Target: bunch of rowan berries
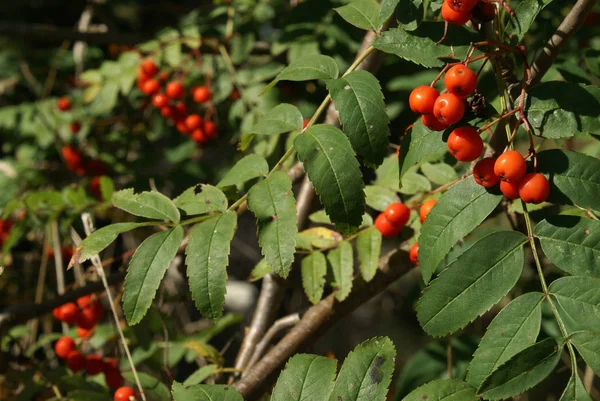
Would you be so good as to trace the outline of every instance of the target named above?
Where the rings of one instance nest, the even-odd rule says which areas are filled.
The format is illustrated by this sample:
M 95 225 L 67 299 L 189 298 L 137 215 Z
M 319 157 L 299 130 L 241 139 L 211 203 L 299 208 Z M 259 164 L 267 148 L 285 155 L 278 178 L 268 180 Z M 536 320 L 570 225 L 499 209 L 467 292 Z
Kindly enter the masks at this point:
M 493 2 L 489 0 L 444 0 L 441 9 L 441 13 L 442 17 L 447 23 L 457 25 L 463 25 L 473 18 L 474 18 L 480 22 L 487 22 L 493 19 L 496 11 Z
M 72 107 L 72 103 L 70 99 L 66 97 L 62 97 L 58 99 L 57 104 L 58 109 L 62 112 L 70 111 Z M 69 127 L 72 134 L 77 134 L 81 129 L 81 123 L 77 121 L 71 122 Z
M 475 166 L 473 172 L 474 178 L 477 183 L 487 188 L 491 188 L 499 184 L 500 191 L 509 199 L 522 199 L 524 202 L 538 204 L 544 202 L 548 197 L 550 193 L 550 184 L 545 176 L 540 173 L 527 173 L 527 165 L 525 160 L 521 154 L 514 150 L 509 150 L 502 153 L 498 158 L 488 157 L 482 159 Z
M 185 102 L 186 92 L 184 85 L 180 80 L 169 80 L 169 74 L 165 72 L 159 72 L 159 68 L 154 61 L 147 59 L 142 62 L 138 71 L 137 87 L 146 95 L 150 97 L 153 106 L 158 109 L 164 118 L 172 121 L 179 132 L 188 136 L 198 144 L 203 144 L 217 136 L 217 125 L 207 117 L 202 118 L 198 113 L 190 113 Z M 207 86 L 195 86 L 190 91 L 190 97 L 196 104 L 205 104 L 211 101 L 212 93 Z
M 77 299 L 77 301 L 66 303 L 54 309 L 52 313 L 55 318 L 70 325 L 77 325 L 77 334 L 80 338 L 87 339 L 93 331 L 97 323 L 102 317 L 104 313 L 104 309 L 101 303 L 92 295 L 88 295 Z

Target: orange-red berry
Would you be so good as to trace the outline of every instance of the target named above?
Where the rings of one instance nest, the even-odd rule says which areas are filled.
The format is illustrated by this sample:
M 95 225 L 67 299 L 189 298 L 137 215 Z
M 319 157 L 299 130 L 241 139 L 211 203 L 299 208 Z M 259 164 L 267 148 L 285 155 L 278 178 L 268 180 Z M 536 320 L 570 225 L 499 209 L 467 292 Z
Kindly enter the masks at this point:
M 86 358 L 81 352 L 74 350 L 69 353 L 66 358 L 67 365 L 70 370 L 74 372 L 77 372 L 85 369 L 86 363 Z
M 202 125 L 202 121 L 201 117 L 197 114 L 190 114 L 185 120 L 185 124 L 188 129 L 188 130 L 192 131 L 198 128 Z
M 418 256 L 419 248 L 418 242 L 415 242 L 411 248 L 409 253 L 409 257 L 412 262 L 416 265 L 418 266 L 419 264 Z
M 494 172 L 501 180 L 516 183 L 520 182 L 523 178 L 525 176 L 527 167 L 525 160 L 519 152 L 512 150 L 502 153 L 497 159 L 494 168 Z
M 163 118 L 169 119 L 173 117 L 173 108 L 170 106 L 166 105 L 162 107 L 161 107 L 160 111 Z
M 201 144 L 208 142 L 209 138 L 201 128 L 197 128 L 199 129 L 195 129 L 191 134 L 191 137 L 196 143 Z
M 151 60 L 144 60 L 141 65 L 141 68 L 146 75 L 150 77 L 154 77 L 158 72 L 158 66 Z
M 435 102 L 433 112 L 434 116 L 441 122 L 445 124 L 450 125 L 457 123 L 462 119 L 465 109 L 464 100 L 452 93 L 447 93 L 439 96 Z
M 519 196 L 524 202 L 538 204 L 544 202 L 548 197 L 550 193 L 550 184 L 544 175 L 539 173 L 531 173 L 526 175 L 519 184 Z
M 375 221 L 375 226 L 378 231 L 380 231 L 383 236 L 389 238 L 394 237 L 398 235 L 402 229 L 402 226 L 397 226 L 390 222 L 384 213 L 378 215 Z
M 118 388 L 115 392 L 114 397 L 114 401 L 130 401 L 131 397 L 135 397 L 135 391 L 130 387 L 125 386 Z
M 477 86 L 477 76 L 473 71 L 463 64 L 457 64 L 448 70 L 444 78 L 444 83 L 448 91 L 462 98 L 465 98 L 475 91 Z
M 81 129 L 81 123 L 77 122 L 74 122 L 70 124 L 70 130 L 72 134 L 77 134 Z
M 152 101 L 153 106 L 160 109 L 168 105 L 169 98 L 164 94 L 162 93 L 158 93 L 153 96 Z
M 78 337 L 82 338 L 83 339 L 87 339 L 92 336 L 93 330 L 94 329 L 86 329 L 82 327 L 77 327 L 77 330 L 76 330 Z
M 203 125 L 203 130 L 207 137 L 210 138 L 215 138 L 217 135 L 217 127 L 215 123 L 211 121 L 205 121 Z
M 473 171 L 473 175 L 476 182 L 480 185 L 484 187 L 489 188 L 494 186 L 498 184 L 500 180 L 498 176 L 495 175 L 494 170 L 494 166 L 496 159 L 492 157 L 486 157 L 479 161 L 475 166 Z
M 66 336 L 62 336 L 55 344 L 54 349 L 57 356 L 61 358 L 66 358 L 71 351 L 75 350 L 75 343 L 72 337 Z
M 423 114 L 421 118 L 423 125 L 424 125 L 428 128 L 433 131 L 442 131 L 446 129 L 449 125 L 441 122 L 432 114 Z
M 410 209 L 405 205 L 399 202 L 394 202 L 387 206 L 384 212 L 385 216 L 389 222 L 396 226 L 404 227 L 407 223 L 410 217 Z
M 65 97 L 62 97 L 58 99 L 57 104 L 58 109 L 62 111 L 67 111 L 71 109 L 72 105 L 70 99 Z
M 184 94 L 184 88 L 181 82 L 175 81 L 171 81 L 166 85 L 166 89 L 165 92 L 168 97 L 172 99 L 176 99 L 181 98 Z
M 504 196 L 505 196 L 509 199 L 517 199 L 519 198 L 519 194 L 518 183 L 514 183 L 506 181 L 500 181 L 500 189 Z
M 192 93 L 193 100 L 197 103 L 203 103 L 208 101 L 211 99 L 212 95 L 211 91 L 205 86 L 198 86 L 200 87 L 193 88 Z
M 153 79 L 149 79 L 143 83 L 141 89 L 141 91 L 145 94 L 149 96 L 154 94 L 158 92 L 160 89 L 160 84 L 157 80 Z
M 78 327 L 81 327 L 88 330 L 93 328 L 96 324 L 98 320 L 97 318 L 97 314 L 91 307 L 86 307 L 81 310 L 76 321 Z
M 479 0 L 445 0 L 445 3 L 448 3 L 448 6 L 453 10 L 459 13 L 466 13 L 472 10 L 477 4 Z
M 437 200 L 431 200 L 431 199 L 424 202 L 423 203 L 420 208 L 419 213 L 420 221 L 422 224 L 425 220 L 427 216 L 431 211 L 431 210 L 437 202 Z
M 86 357 L 86 362 L 85 366 L 86 372 L 90 375 L 95 375 L 103 372 L 104 365 L 103 358 L 99 355 L 95 354 L 91 354 Z
M 442 5 L 441 12 L 442 18 L 447 22 L 451 24 L 458 25 L 462 25 L 469 21 L 472 15 L 470 11 L 462 13 L 463 12 L 457 12 L 448 5 L 446 1 Z
M 426 85 L 422 85 L 413 89 L 409 97 L 409 104 L 412 111 L 423 114 L 431 114 L 433 111 L 434 104 L 440 93 L 434 88 Z
M 481 155 L 484 146 L 483 141 L 475 128 L 468 126 L 455 128 L 448 137 L 447 144 L 451 154 L 459 161 L 467 162 L 475 160 Z
M 108 387 L 112 388 L 116 388 L 120 387 L 123 383 L 123 376 L 122 376 L 120 371 L 116 368 L 112 368 L 106 369 L 106 366 L 105 368 L 104 373 L 106 383 L 107 383 Z
M 62 318 L 62 321 L 66 322 L 67 324 L 72 325 L 76 323 L 80 314 L 79 308 L 77 307 L 75 303 L 70 302 L 70 303 L 63 304 L 60 308 L 60 314 Z

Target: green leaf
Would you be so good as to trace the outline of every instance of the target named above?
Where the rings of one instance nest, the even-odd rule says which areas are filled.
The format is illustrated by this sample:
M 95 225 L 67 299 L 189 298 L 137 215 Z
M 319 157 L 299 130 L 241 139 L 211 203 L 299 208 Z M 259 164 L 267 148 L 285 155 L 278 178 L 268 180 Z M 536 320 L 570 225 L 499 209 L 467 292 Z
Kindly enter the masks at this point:
M 559 313 L 565 322 L 569 331 L 587 330 L 600 331 L 600 279 L 583 276 L 571 276 L 558 279 L 552 282 L 549 287 L 549 292 L 556 300 Z
M 255 154 L 251 154 L 246 156 L 237 162 L 225 176 L 221 180 L 217 185 L 217 187 L 222 187 L 241 184 L 254 178 L 265 176 L 269 171 L 269 167 L 267 161 L 261 156 Z
M 404 194 L 411 195 L 415 194 L 419 192 L 427 192 L 432 189 L 431 184 L 428 179 L 424 176 L 417 173 L 413 171 L 409 171 L 402 176 L 399 192 Z
M 571 336 L 571 340 L 585 361 L 596 374 L 600 376 L 600 331 L 580 331 L 572 334 Z
M 234 64 L 240 64 L 247 60 L 251 53 L 255 42 L 255 37 L 254 33 L 249 33 L 245 34 L 239 35 L 234 36 L 231 40 L 231 58 Z
M 168 44 L 164 48 L 164 59 L 170 67 L 177 67 L 181 65 L 182 59 L 182 48 L 179 33 L 172 29 L 172 34 L 167 38 L 161 37 L 162 40 L 168 39 Z
M 373 43 L 374 47 L 384 52 L 394 54 L 401 58 L 429 68 L 438 67 L 443 67 L 445 63 L 442 59 L 462 59 L 466 56 L 470 42 L 477 42 L 477 35 L 465 28 L 454 26 L 449 27 L 445 41 L 439 45 L 435 43 L 443 36 L 444 22 L 423 22 L 416 30 L 409 32 L 401 28 L 391 29 L 382 33 Z
M 382 0 L 380 7 L 378 21 L 378 26 L 383 25 L 393 14 L 400 0 Z
M 432 154 L 447 149 L 447 144 L 443 141 L 441 133 L 432 131 L 425 127 L 419 119 L 401 141 L 401 149 L 399 157 L 400 171 L 400 175 L 398 179 L 402 178 L 409 170 L 413 166 L 418 165 L 426 160 Z
M 248 193 L 248 207 L 253 212 L 257 219 L 259 242 L 267 263 L 276 273 L 283 277 L 287 277 L 294 259 L 297 232 L 297 218 L 295 202 L 292 190 L 292 183 L 288 174 L 282 171 L 277 171 L 266 179 L 254 185 Z
M 197 224 L 191 231 L 186 249 L 186 256 L 187 274 L 189 279 L 191 294 L 199 311 L 206 317 L 214 321 L 219 320 L 222 314 L 226 289 L 227 273 L 226 269 L 230 251 L 230 243 L 235 232 L 237 221 L 237 214 L 231 210 L 215 217 Z
M 370 207 L 378 211 L 383 212 L 391 203 L 399 201 L 399 199 L 395 192 L 387 188 L 376 185 L 367 185 L 364 190 L 366 197 L 366 204 Z
M 389 144 L 388 139 L 390 134 L 389 127 L 389 118 L 386 112 L 384 99 L 379 82 L 372 74 L 366 71 L 355 71 L 342 78 L 328 81 L 327 86 L 336 108 L 339 112 L 339 117 L 343 127 L 344 133 L 348 136 L 353 147 L 366 161 L 377 166 L 381 164 L 387 153 Z M 348 7 L 355 3 L 351 4 L 342 8 Z
M 526 240 L 524 235 L 516 231 L 494 232 L 481 239 L 463 253 L 442 272 L 424 291 L 417 305 L 417 316 L 423 329 L 432 336 L 443 336 L 457 331 L 487 311 L 511 290 L 521 275 L 524 261 L 523 246 Z M 420 250 L 424 248 L 420 242 Z
M 264 258 L 257 263 L 251 272 L 248 281 L 253 282 L 262 279 L 264 276 L 273 272 L 273 269 L 269 266 Z
M 398 21 L 398 25 L 406 31 L 413 31 L 418 28 L 422 21 L 425 14 L 424 8 L 430 5 L 422 0 L 400 0 L 399 9 L 402 10 L 402 13 L 398 13 L 397 17 Z
M 422 226 L 419 238 L 419 260 L 424 282 L 428 283 L 437 267 L 451 249 L 460 239 L 468 234 L 484 220 L 495 208 L 501 202 L 502 196 L 489 193 L 485 188 L 479 185 L 469 176 L 451 187 L 447 192 L 442 195 L 427 217 Z
M 323 55 L 310 55 L 312 56 L 297 60 L 293 62 L 277 75 L 277 77 L 262 91 L 265 92 L 282 80 L 297 81 L 303 81 L 319 79 L 334 79 L 338 77 L 339 71 L 338 65 L 333 58 Z
M 327 259 L 332 269 L 333 276 L 333 280 L 331 284 L 335 292 L 336 299 L 339 301 L 344 301 L 350 293 L 352 288 L 353 274 L 353 249 L 349 242 L 343 241 L 339 247 L 329 252 L 327 256 Z
M 416 389 L 406 396 L 402 401 L 478 401 L 479 399 L 475 394 L 477 390 L 461 380 L 455 379 L 448 380 L 444 379 L 440 379 L 428 383 Z
M 524 392 L 540 382 L 550 374 L 560 359 L 562 351 L 562 346 L 559 346 L 553 338 L 548 338 L 525 349 L 514 356 L 501 366 L 493 373 L 488 377 L 478 389 L 478 393 L 486 400 L 496 400 L 507 399 L 516 395 Z
M 549 175 L 549 179 L 551 186 L 550 195 L 547 202 L 563 204 L 573 204 L 583 208 L 596 210 L 600 209 L 600 203 L 598 195 L 600 192 L 600 161 L 596 158 L 572 151 L 557 149 L 542 151 L 537 154 L 538 159 L 538 172 Z
M 564 271 L 574 275 L 600 278 L 600 222 L 594 220 L 572 216 L 553 216 L 537 224 L 534 233 L 540 240 L 544 253 L 552 263 Z
M 442 185 L 449 183 L 458 178 L 458 174 L 456 172 L 453 167 L 445 163 L 431 164 L 426 162 L 421 165 L 421 169 L 423 173 L 429 180 L 435 184 Z
M 222 212 L 226 211 L 228 204 L 225 194 L 218 188 L 207 184 L 200 184 L 201 189 L 201 193 L 196 193 L 197 185 L 189 188 L 176 198 L 173 201 L 176 206 L 188 215 L 196 215 L 214 212 Z
M 218 366 L 214 364 L 210 364 L 212 365 L 207 365 L 200 368 L 190 375 L 183 383 L 184 386 L 189 386 L 201 383 L 207 378 L 209 377 L 217 370 Z
M 521 41 L 529 30 L 540 11 L 547 5 L 553 1 L 551 0 L 522 0 L 514 11 L 514 14 L 509 16 L 504 32 L 507 37 L 511 38 L 511 42 L 516 43 Z
M 593 401 L 585 389 L 579 377 L 575 371 L 571 377 L 559 401 Z
M 591 133 L 596 133 L 600 131 L 600 121 L 597 116 L 600 105 L 600 88 L 593 85 L 580 85 L 572 82 L 548 81 L 537 85 L 527 92 L 525 103 L 528 118 L 533 129 L 534 134 L 546 138 L 562 138 Z
M 337 360 L 315 355 L 301 354 L 297 354 L 289 360 L 279 377 L 270 399 L 272 401 L 297 401 L 320 400 L 326 400 L 333 388 L 337 364 Z
M 488 327 L 470 363 L 466 380 L 472 385 L 477 387 L 493 372 L 501 365 L 516 354 L 534 343 L 539 333 L 541 322 L 541 305 L 543 298 L 543 293 L 533 292 L 522 295 L 510 303 L 496 316 Z
M 335 9 L 334 10 L 339 13 L 341 17 L 349 23 L 359 28 L 366 30 L 371 30 L 378 31 L 379 5 L 375 0 L 355 0 L 346 5 Z
M 172 201 L 164 195 L 158 192 L 142 192 L 136 195 L 131 188 L 115 192 L 111 199 L 113 206 L 126 211 L 131 214 L 142 217 L 162 220 L 166 219 L 178 223 L 180 219 L 180 215 L 179 211 Z
M 342 365 L 335 384 L 328 401 L 385 401 L 394 368 L 396 351 L 394 345 L 388 337 L 377 337 L 362 343 L 349 354 Z
M 351 232 L 361 225 L 365 202 L 364 185 L 358 163 L 354 156 L 354 152 L 346 136 L 338 129 L 330 125 L 316 125 L 309 128 L 295 139 L 294 145 L 298 153 L 298 159 L 304 163 L 304 168 L 313 184 L 327 213 L 338 229 L 344 233 Z
M 166 400 L 170 399 L 170 393 L 168 387 L 163 383 L 157 379 L 145 373 L 141 372 L 137 372 L 138 377 L 146 395 L 151 399 L 160 400 Z M 124 372 L 123 377 L 128 381 L 135 384 L 135 377 L 132 372 Z
M 77 249 L 79 262 L 83 263 L 98 254 L 112 243 L 117 238 L 119 234 L 126 232 L 145 225 L 144 223 L 117 223 L 102 228 L 94 232 L 89 236 L 83 240 Z
M 327 272 L 327 268 L 325 256 L 320 252 L 317 251 L 312 253 L 304 258 L 301 263 L 302 281 L 303 287 L 307 296 L 311 303 L 315 304 L 319 302 L 322 298 L 325 281 L 325 277 Z
M 123 308 L 126 319 L 131 326 L 140 322 L 150 307 L 164 275 L 171 262 L 175 257 L 179 247 L 183 240 L 184 231 L 181 225 L 171 229 L 160 232 L 149 237 L 137 248 L 130 262 L 124 287 L 123 302 Z
M 113 194 L 114 194 L 114 184 L 111 178 L 107 176 L 102 176 L 100 179 L 100 191 L 102 198 L 102 200 L 106 202 L 110 202 Z
M 370 227 L 364 231 L 357 237 L 356 244 L 357 252 L 360 263 L 359 268 L 363 279 L 367 282 L 371 281 L 378 269 L 379 257 L 381 251 L 382 237 L 381 233 L 374 227 Z
M 298 129 L 302 129 L 303 123 L 303 116 L 296 106 L 287 103 L 283 103 L 271 109 L 263 116 L 257 122 L 248 133 L 250 134 L 269 135 L 275 135 L 292 131 Z
M 211 384 L 213 385 L 199 384 L 188 386 L 178 383 L 175 380 L 172 387 L 172 394 L 174 401 L 243 401 L 242 397 L 232 386 Z M 167 400 L 171 397 L 163 398 L 161 400 Z
M 118 82 L 106 82 L 100 89 L 94 99 L 89 106 L 89 110 L 91 114 L 96 115 L 102 115 L 109 112 L 116 106 L 120 89 Z

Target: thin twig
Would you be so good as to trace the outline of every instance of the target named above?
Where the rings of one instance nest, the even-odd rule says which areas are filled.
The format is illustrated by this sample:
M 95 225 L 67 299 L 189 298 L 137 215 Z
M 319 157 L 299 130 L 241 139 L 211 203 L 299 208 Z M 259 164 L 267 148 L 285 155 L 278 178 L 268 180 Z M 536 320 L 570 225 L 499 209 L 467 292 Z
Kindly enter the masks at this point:
M 50 223 L 50 232 L 52 243 L 54 255 L 55 267 L 57 283 L 57 291 L 59 295 L 64 294 L 65 290 L 65 285 L 64 272 L 60 240 L 58 228 L 58 222 L 55 220 Z M 65 322 L 61 322 L 62 330 L 65 335 L 68 330 L 68 324 Z
M 46 235 L 43 242 L 44 246 L 42 252 L 41 260 L 40 264 L 39 275 L 36 287 L 35 302 L 37 304 L 41 303 L 43 299 L 46 279 L 47 274 L 48 258 L 49 260 L 48 254 L 46 250 L 49 245 L 48 236 Z M 29 344 L 34 344 L 37 337 L 37 335 L 39 324 L 39 320 L 35 319 L 31 325 L 31 332 Z

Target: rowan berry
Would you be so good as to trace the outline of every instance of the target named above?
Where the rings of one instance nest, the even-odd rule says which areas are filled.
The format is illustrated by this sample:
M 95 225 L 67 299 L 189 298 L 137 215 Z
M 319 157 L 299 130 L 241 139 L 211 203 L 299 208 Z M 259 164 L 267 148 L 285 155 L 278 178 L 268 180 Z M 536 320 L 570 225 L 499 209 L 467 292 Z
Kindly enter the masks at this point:
M 75 343 L 72 337 L 66 336 L 62 336 L 55 344 L 54 349 L 57 356 L 61 358 L 66 358 L 71 351 L 75 350 Z
M 118 388 L 115 392 L 114 397 L 114 401 L 130 401 L 131 397 L 135 397 L 135 391 L 130 387 L 125 386 Z
M 104 364 L 103 371 L 105 372 L 113 370 L 118 370 L 119 368 L 119 363 L 117 359 L 115 358 L 105 358 L 104 360 Z
M 443 19 L 447 22 L 451 24 L 458 25 L 462 25 L 469 21 L 472 15 L 470 11 L 462 13 L 454 10 L 444 1 L 441 8 L 441 14 Z
M 123 377 L 118 369 L 106 369 L 105 368 L 104 373 L 105 380 L 109 388 L 116 388 L 120 387 L 123 383 Z
M 62 111 L 67 111 L 71 109 L 72 105 L 72 104 L 69 98 L 63 97 L 62 97 L 58 99 L 57 105 L 59 110 Z
M 210 138 L 215 138 L 217 135 L 217 127 L 215 123 L 211 121 L 205 121 L 203 125 L 203 130 L 207 137 Z
M 63 304 L 60 308 L 60 315 L 63 319 L 61 321 L 65 322 L 70 325 L 75 324 L 78 319 L 80 312 L 78 308 L 75 303 L 70 302 L 70 303 Z
M 205 133 L 202 129 L 198 128 L 199 129 L 196 129 L 191 133 L 191 137 L 196 143 L 201 144 L 207 143 L 209 139 Z
M 493 20 L 495 16 L 496 12 L 496 8 L 493 2 L 489 0 L 480 0 L 476 6 L 472 11 L 472 15 L 474 19 L 475 19 L 481 23 L 489 22 Z
M 173 109 L 171 106 L 165 105 L 160 110 L 161 114 L 163 118 L 169 119 L 173 117 Z
M 208 101 L 211 99 L 212 95 L 211 91 L 205 86 L 200 86 L 192 89 L 192 94 L 193 100 L 197 103 L 203 103 Z
M 539 173 L 531 173 L 526 175 L 519 184 L 519 196 L 524 202 L 538 204 L 544 202 L 548 197 L 550 193 L 550 184 L 544 175 Z
M 412 246 L 409 253 L 410 260 L 416 265 L 418 266 L 419 264 L 418 256 L 419 248 L 418 242 L 415 242 Z
M 394 202 L 387 206 L 384 212 L 384 214 L 387 219 L 392 225 L 397 226 L 404 227 L 407 223 L 410 217 L 410 209 L 402 203 L 398 202 Z
M 197 114 L 190 114 L 185 120 L 185 124 L 188 129 L 188 130 L 192 131 L 198 128 L 202 125 L 202 121 L 201 117 Z
M 57 307 L 52 310 L 53 317 L 58 320 L 61 321 L 63 321 L 62 311 L 61 307 Z
M 448 6 L 453 10 L 459 13 L 465 13 L 472 10 L 477 4 L 479 0 L 445 0 L 445 3 L 448 3 Z
M 157 80 L 153 79 L 148 79 L 148 80 L 144 82 L 141 88 L 142 92 L 148 96 L 152 95 L 156 93 L 160 90 L 160 84 Z
M 172 112 L 173 110 L 173 118 L 176 120 L 184 120 L 188 113 L 188 109 L 186 104 L 182 102 L 177 102 L 173 107 Z
M 494 172 L 501 180 L 516 183 L 520 182 L 523 178 L 525 176 L 527 167 L 525 160 L 519 152 L 512 150 L 502 153 L 497 159 L 494 168 Z
M 190 131 L 185 123 L 185 120 L 179 120 L 177 121 L 176 122 L 176 128 L 181 134 L 186 135 L 190 133 Z
M 152 100 L 152 104 L 157 108 L 162 108 L 166 106 L 167 106 L 169 98 L 164 94 L 162 93 L 158 93 L 153 96 Z
M 137 72 L 138 84 L 142 84 L 152 78 L 152 76 L 148 75 L 144 70 L 140 68 Z
M 166 86 L 166 91 L 165 89 L 166 94 L 169 98 L 174 99 L 181 98 L 184 94 L 184 88 L 181 82 L 177 81 L 170 81 Z
M 434 104 L 440 93 L 434 88 L 430 86 L 422 85 L 412 90 L 409 97 L 409 104 L 412 111 L 423 114 L 431 114 L 433 111 Z
M 457 123 L 462 119 L 465 109 L 464 100 L 451 93 L 447 93 L 439 96 L 435 102 L 433 112 L 434 116 L 441 122 L 445 124 L 450 125 Z
M 378 231 L 385 237 L 389 238 L 394 237 L 398 235 L 402 229 L 402 226 L 396 226 L 391 222 L 388 219 L 384 213 L 378 215 L 375 221 L 375 226 Z
M 76 321 L 78 327 L 81 327 L 85 329 L 92 329 L 96 325 L 97 321 L 97 314 L 91 307 L 86 307 L 81 310 Z
M 455 128 L 448 137 L 447 144 L 451 154 L 459 161 L 467 162 L 475 160 L 481 155 L 484 146 L 483 141 L 475 128 L 468 126 Z
M 234 89 L 229 96 L 230 100 L 234 101 L 240 98 L 240 92 L 236 89 Z
M 158 72 L 158 66 L 151 60 L 144 60 L 141 64 L 141 68 L 147 76 L 152 77 L 154 77 Z
M 437 202 L 437 200 L 430 200 L 432 199 L 425 201 L 421 206 L 419 211 L 420 221 L 422 223 L 424 222 L 427 216 L 431 211 L 431 210 Z
M 95 302 L 94 298 L 93 300 L 93 295 L 89 294 L 81 297 L 76 300 L 77 305 L 81 308 L 85 308 L 89 306 L 92 302 Z
M 518 183 L 509 182 L 505 181 L 500 181 L 500 189 L 504 196 L 508 198 L 509 199 L 518 199 L 519 197 Z
M 169 73 L 165 71 L 164 71 L 160 73 L 158 78 L 160 82 L 164 82 L 168 80 L 169 78 Z
M 79 351 L 73 350 L 67 355 L 66 360 L 68 368 L 73 372 L 77 372 L 85 369 L 86 363 L 86 359 L 84 355 Z
M 102 197 L 101 190 L 101 178 L 100 176 L 96 176 L 91 178 L 89 185 L 89 189 L 91 194 L 95 197 L 99 199 Z
M 477 76 L 473 71 L 463 64 L 457 64 L 448 70 L 444 78 L 444 83 L 448 91 L 462 98 L 465 98 L 475 91 L 477 86 Z
M 449 127 L 448 126 L 448 125 L 440 121 L 432 114 L 423 114 L 421 118 L 423 125 L 433 131 L 442 131 Z
M 86 372 L 90 375 L 95 375 L 100 373 L 103 371 L 104 365 L 103 359 L 100 355 L 94 354 L 86 356 L 86 362 L 85 366 Z
M 484 187 L 489 188 L 494 186 L 498 184 L 500 180 L 498 176 L 495 175 L 494 170 L 494 166 L 496 159 L 492 157 L 486 157 L 479 161 L 475 166 L 473 171 L 473 175 L 476 182 L 480 185 Z
M 81 123 L 77 122 L 74 122 L 70 124 L 70 130 L 72 134 L 77 134 L 81 129 Z
M 77 330 L 76 330 L 78 337 L 82 338 L 83 339 L 88 339 L 91 335 L 93 331 L 93 329 L 86 329 L 82 327 L 77 327 Z

